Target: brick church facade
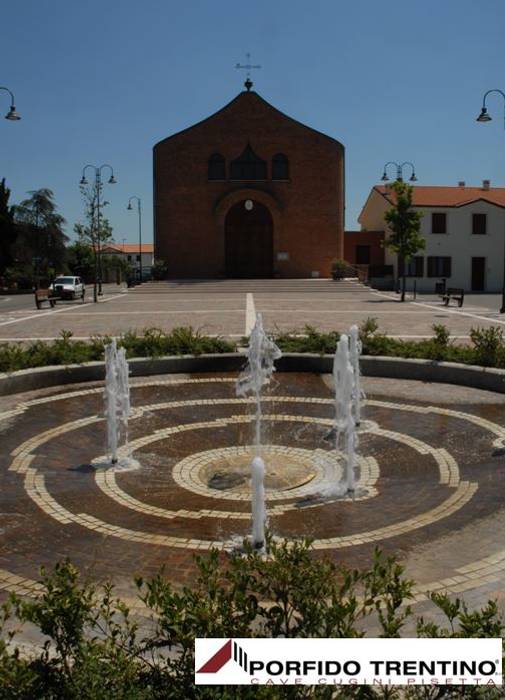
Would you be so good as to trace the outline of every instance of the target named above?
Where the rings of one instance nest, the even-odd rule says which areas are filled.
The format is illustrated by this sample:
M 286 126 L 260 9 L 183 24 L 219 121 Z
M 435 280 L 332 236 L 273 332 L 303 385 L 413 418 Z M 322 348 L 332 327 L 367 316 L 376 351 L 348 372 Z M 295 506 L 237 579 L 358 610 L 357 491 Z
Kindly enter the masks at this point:
M 283 114 L 263 99 L 249 87 L 215 114 L 197 124 L 159 142 L 154 148 L 154 168 L 155 258 L 166 262 L 169 278 L 213 278 L 328 277 L 334 257 L 343 257 L 344 221 L 344 147 L 337 141 Z

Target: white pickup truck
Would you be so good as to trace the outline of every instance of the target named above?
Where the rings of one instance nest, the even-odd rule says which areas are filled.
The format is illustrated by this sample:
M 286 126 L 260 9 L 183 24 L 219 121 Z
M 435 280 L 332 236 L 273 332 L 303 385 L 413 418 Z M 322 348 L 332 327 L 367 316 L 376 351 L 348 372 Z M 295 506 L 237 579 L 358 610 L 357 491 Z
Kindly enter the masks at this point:
M 85 292 L 85 287 L 81 280 L 81 278 L 73 276 L 62 276 L 56 278 L 50 286 L 50 288 L 54 295 L 62 299 L 82 299 L 84 302 Z

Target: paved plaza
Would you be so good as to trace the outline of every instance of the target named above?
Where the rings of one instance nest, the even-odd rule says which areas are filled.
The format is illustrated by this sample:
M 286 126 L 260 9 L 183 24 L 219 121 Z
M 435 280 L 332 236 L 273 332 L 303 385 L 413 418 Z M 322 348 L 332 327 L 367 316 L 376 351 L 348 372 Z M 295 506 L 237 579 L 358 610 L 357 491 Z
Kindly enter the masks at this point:
M 50 567 L 67 556 L 97 582 L 112 578 L 122 597 L 142 614 L 132 583 L 134 574 L 153 575 L 163 566 L 176 584 L 190 583 L 195 576 L 194 555 L 214 547 L 230 551 L 251 531 L 249 467 L 252 454 L 253 406 L 249 400 L 235 398 L 235 374 L 167 375 L 132 379 L 129 442 L 140 467 L 131 471 L 96 468 L 106 452 L 102 384 L 87 383 L 0 398 L 1 473 L 0 500 L 0 599 L 10 591 L 33 596 L 41 564 Z M 501 534 L 505 524 L 501 486 L 505 477 L 505 396 L 458 386 L 373 378 L 364 379 L 367 399 L 359 432 L 358 487 L 354 501 L 321 496 L 342 465 L 333 442 L 334 401 L 331 376 L 279 372 L 264 396 L 263 434 L 269 525 L 275 537 L 313 537 L 315 556 L 327 555 L 350 566 L 368 567 L 375 546 L 397 556 L 415 582 L 415 613 L 433 612 L 429 591 L 444 591 L 463 597 L 474 608 L 495 597 L 504 607 L 505 555 Z M 0 298 L 0 340 L 55 339 L 63 327 L 81 338 L 155 326 L 167 330 L 183 324 L 239 340 L 251 330 L 257 311 L 262 313 L 267 330 L 302 330 L 306 323 L 322 330 L 343 330 L 372 316 L 378 319 L 380 329 L 395 337 L 430 337 L 432 323 L 445 323 L 459 342 L 467 342 L 471 327 L 502 324 L 498 297 L 468 297 L 463 309 L 443 307 L 437 297 L 423 297 L 401 304 L 394 293 L 374 291 L 353 281 L 304 280 L 147 283 L 130 291 L 108 285 L 99 304 L 66 303 L 41 312 L 31 308 L 32 297 Z
M 266 330 L 302 331 L 308 323 L 321 331 L 346 330 L 352 323 L 360 323 L 368 317 L 376 317 L 381 331 L 397 337 L 417 339 L 433 335 L 432 324 L 444 323 L 459 342 L 467 342 L 472 327 L 505 326 L 505 317 L 499 313 L 500 300 L 497 295 L 467 295 L 463 309 L 453 306 L 445 307 L 439 298 L 432 295 L 418 296 L 416 300 L 401 304 L 396 293 L 379 292 L 352 281 L 310 280 L 222 280 L 196 282 L 148 283 L 130 290 L 109 284 L 99 304 L 74 302 L 61 302 L 53 309 L 35 310 L 32 297 L 0 297 L 0 342 L 8 341 L 58 338 L 61 329 L 71 330 L 75 338 L 86 338 L 98 334 L 119 335 L 127 331 L 155 327 L 168 331 L 178 326 L 192 326 L 209 335 L 220 335 L 237 339 L 249 333 L 254 323 L 255 312 L 262 312 Z

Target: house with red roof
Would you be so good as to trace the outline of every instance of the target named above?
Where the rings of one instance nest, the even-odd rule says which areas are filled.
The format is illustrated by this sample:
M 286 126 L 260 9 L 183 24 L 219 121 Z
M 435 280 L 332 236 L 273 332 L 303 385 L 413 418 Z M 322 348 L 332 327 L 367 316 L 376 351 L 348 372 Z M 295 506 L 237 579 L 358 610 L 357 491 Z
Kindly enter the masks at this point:
M 142 259 L 142 274 L 143 278 L 150 276 L 152 267 L 154 262 L 154 245 L 151 243 L 142 243 L 141 250 L 138 243 L 130 244 L 107 243 L 102 246 L 101 253 L 102 257 L 115 257 L 126 261 L 133 270 L 136 277 L 139 277 L 140 263 Z
M 444 283 L 449 287 L 463 288 L 466 292 L 500 292 L 504 283 L 505 243 L 505 188 L 491 187 L 490 180 L 483 180 L 481 187 L 467 187 L 463 181 L 456 186 L 414 186 L 413 191 L 413 207 L 423 213 L 421 232 L 426 242 L 426 248 L 406 264 L 407 275 L 411 280 L 406 289 L 412 288 L 414 279 L 418 291 L 433 293 Z M 384 222 L 384 215 L 394 202 L 394 193 L 388 184 L 373 187 L 358 218 L 362 233 L 383 230 L 386 238 L 389 234 Z M 399 276 L 398 263 L 396 255 L 385 249 L 384 264 L 393 266 L 395 278 Z

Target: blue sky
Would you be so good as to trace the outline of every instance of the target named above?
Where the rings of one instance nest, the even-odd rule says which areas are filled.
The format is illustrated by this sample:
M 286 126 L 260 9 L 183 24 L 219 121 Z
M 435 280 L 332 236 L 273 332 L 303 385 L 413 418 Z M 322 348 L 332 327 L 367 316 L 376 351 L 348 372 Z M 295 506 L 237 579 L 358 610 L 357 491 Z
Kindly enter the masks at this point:
M 15 203 L 30 189 L 51 187 L 71 235 L 74 223 L 83 217 L 78 182 L 85 163 L 112 163 L 119 184 L 106 188 L 107 211 L 117 242 L 137 240 L 136 216 L 125 209 L 130 194 L 143 198 L 145 240 L 152 240 L 152 146 L 159 140 L 213 113 L 241 91 L 244 76 L 233 67 L 249 52 L 262 69 L 254 72 L 255 88 L 265 99 L 295 118 L 340 140 L 346 146 L 346 227 L 352 229 L 370 188 L 379 181 L 385 160 L 413 160 L 421 184 L 455 184 L 461 179 L 473 185 L 488 177 L 495 186 L 505 186 L 505 155 L 504 104 L 500 96 L 491 96 L 488 106 L 494 121 L 484 125 L 475 122 L 485 90 L 505 87 L 504 0 L 389 0 L 388 4 L 369 0 L 253 0 L 239 3 L 226 0 L 102 1 L 22 1 L 3 4 L 0 52 L 0 84 L 12 89 L 23 120 L 16 123 L 0 120 L 0 177 L 5 176 Z M 8 110 L 7 94 L 0 92 L 0 114 Z

